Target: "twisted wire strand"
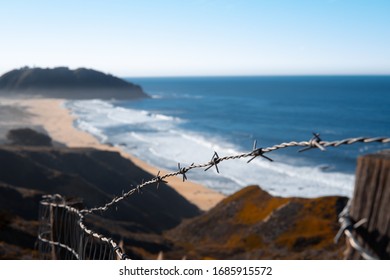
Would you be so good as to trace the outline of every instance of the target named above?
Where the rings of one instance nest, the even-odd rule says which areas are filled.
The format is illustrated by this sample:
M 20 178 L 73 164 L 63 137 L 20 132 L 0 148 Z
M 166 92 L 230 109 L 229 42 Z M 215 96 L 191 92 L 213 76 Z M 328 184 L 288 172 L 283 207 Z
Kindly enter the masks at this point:
M 46 233 L 42 233 L 38 234 L 38 241 L 39 239 L 42 243 L 43 242 L 47 243 L 51 245 L 58 246 L 69 251 L 77 260 L 80 260 L 79 254 L 73 249 L 67 245 L 62 243 L 50 240 L 43 237 L 44 234 L 48 234 L 51 232 L 44 232 Z
M 42 205 L 58 207 L 66 209 L 67 211 L 77 215 L 78 217 L 78 221 L 77 223 L 79 227 L 86 235 L 99 239 L 100 241 L 108 244 L 116 254 L 119 259 L 130 259 L 127 255 L 122 252 L 122 250 L 116 242 L 109 238 L 90 229 L 85 225 L 84 221 L 84 217 L 83 213 L 79 210 L 64 203 L 66 202 L 62 199 L 62 203 L 58 203 L 58 199 L 63 197 L 57 194 L 54 195 L 45 195 L 44 198 L 45 200 L 40 202 Z M 46 232 L 38 234 L 38 239 L 42 242 L 47 243 L 51 245 L 58 246 L 69 251 L 78 260 L 82 259 L 82 256 L 78 253 L 72 248 L 65 244 L 55 241 L 46 239 L 42 235 L 48 233 Z M 57 200 L 56 202 L 49 202 L 51 201 Z
M 42 205 L 63 207 L 68 211 L 72 212 L 79 217 L 78 224 L 79 228 L 87 235 L 98 239 L 108 244 L 116 254 L 119 259 L 130 259 L 113 240 L 88 228 L 84 223 L 84 219 L 86 215 L 91 214 L 98 211 L 103 212 L 107 210 L 112 206 L 118 203 L 149 185 L 157 184 L 157 186 L 167 178 L 177 176 L 183 176 L 183 182 L 186 178 L 185 174 L 192 169 L 203 169 L 207 170 L 214 166 L 218 169 L 217 165 L 223 161 L 239 159 L 251 157 L 248 163 L 255 158 L 260 156 L 272 161 L 273 160 L 263 155 L 273 151 L 290 147 L 306 147 L 306 149 L 314 148 L 333 147 L 338 147 L 342 145 L 351 145 L 359 142 L 366 143 L 378 142 L 379 143 L 390 143 L 390 138 L 386 137 L 377 137 L 373 138 L 363 137 L 351 138 L 335 141 L 321 141 L 317 135 L 309 141 L 303 141 L 299 142 L 293 141 L 276 145 L 266 148 L 256 148 L 256 144 L 251 152 L 221 157 L 215 152 L 213 157 L 209 162 L 201 164 L 192 164 L 189 166 L 181 168 L 179 163 L 179 171 L 168 173 L 159 177 L 160 172 L 153 178 L 133 188 L 119 196 L 115 197 L 109 202 L 101 206 L 87 209 L 79 210 L 65 204 L 64 200 L 59 195 L 48 195 L 44 196 L 45 200 L 40 202 Z M 345 214 L 339 218 L 342 225 L 342 231 L 347 237 L 352 245 L 364 258 L 371 259 L 377 258 L 362 247 L 353 235 L 349 224 L 345 224 L 348 222 L 348 216 Z M 39 234 L 38 239 L 42 242 L 61 247 L 72 253 L 77 259 L 81 259 L 79 255 L 75 250 L 64 244 L 45 238 Z M 58 199 L 62 199 L 62 203 L 58 203 Z M 54 203 L 48 200 L 57 201 Z
M 264 153 L 267 153 L 281 149 L 292 147 L 300 147 L 317 148 L 317 144 L 323 147 L 338 147 L 342 145 L 351 145 L 359 142 L 366 143 L 378 142 L 379 143 L 390 143 L 390 138 L 386 137 L 377 137 L 373 138 L 363 137 L 358 137 L 356 138 L 350 138 L 334 141 L 315 141 L 315 139 L 308 141 L 303 141 L 299 142 L 293 141 L 279 144 L 266 148 L 255 149 L 250 152 L 227 156 L 214 158 L 209 162 L 201 164 L 193 164 L 189 166 L 181 168 L 181 169 L 175 172 L 168 173 L 162 176 L 157 176 L 133 188 L 119 196 L 115 197 L 109 202 L 102 206 L 81 210 L 81 213 L 85 214 L 90 214 L 97 211 L 103 212 L 108 210 L 112 206 L 124 199 L 139 191 L 146 186 L 154 184 L 158 184 L 167 178 L 182 175 L 193 169 L 207 169 L 220 163 L 227 160 L 232 160 L 253 157 L 250 161 L 257 156 L 263 156 Z
M 354 235 L 353 231 L 359 227 L 363 223 L 357 222 L 359 223 L 354 223 L 349 213 L 350 209 L 351 201 L 350 199 L 347 204 L 343 210 L 339 215 L 340 230 L 339 231 L 335 238 L 336 244 L 343 233 L 346 237 L 347 240 L 353 249 L 357 251 L 364 259 L 369 260 L 379 260 L 378 256 L 377 256 L 372 252 L 363 247 L 362 245 Z

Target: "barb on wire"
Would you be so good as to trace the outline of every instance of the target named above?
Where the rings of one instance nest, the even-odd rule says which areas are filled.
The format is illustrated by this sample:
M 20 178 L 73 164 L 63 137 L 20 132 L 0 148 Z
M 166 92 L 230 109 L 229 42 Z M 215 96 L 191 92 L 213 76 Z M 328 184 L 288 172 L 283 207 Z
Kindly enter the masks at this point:
M 209 163 L 209 167 L 207 167 L 204 171 L 210 170 L 209 169 L 213 166 L 215 166 L 217 173 L 219 173 L 218 165 L 221 161 L 221 159 L 215 150 L 214 153 L 210 162 Z
M 313 131 L 313 136 L 309 142 L 309 147 L 304 148 L 298 151 L 299 152 L 303 152 L 309 150 L 313 148 L 317 148 L 321 150 L 321 151 L 325 151 L 326 149 L 318 143 L 322 142 L 321 138 L 319 136 L 321 135 L 318 133 L 314 133 Z
M 140 194 L 141 190 L 142 187 L 145 183 L 144 179 L 142 179 L 142 183 L 141 184 L 136 186 L 136 191 L 137 189 L 138 194 Z M 151 183 L 155 181 L 155 178 L 152 182 L 151 180 Z
M 354 235 L 353 232 L 362 225 L 368 221 L 365 218 L 355 223 L 354 222 L 349 213 L 351 204 L 351 200 L 349 200 L 345 207 L 339 215 L 340 229 L 334 239 L 336 244 L 344 233 L 346 237 L 351 246 L 365 259 L 370 260 L 378 260 L 379 258 L 370 250 L 365 249 Z
M 189 171 L 189 169 L 184 167 L 182 169 L 179 162 L 178 165 L 179 174 L 182 174 L 183 178 L 183 182 L 186 180 L 188 180 L 186 174 L 187 171 Z M 192 165 L 194 164 L 193 162 Z
M 157 185 L 157 190 L 159 187 L 160 183 L 167 183 L 169 182 L 165 181 L 159 176 L 160 172 L 159 170 L 156 177 Z
M 257 148 L 256 146 L 257 144 L 257 140 L 254 141 L 253 149 L 252 153 L 253 157 L 246 162 L 249 163 L 254 159 L 259 156 L 260 156 L 272 162 L 273 160 L 270 158 L 264 155 L 263 149 L 261 148 Z

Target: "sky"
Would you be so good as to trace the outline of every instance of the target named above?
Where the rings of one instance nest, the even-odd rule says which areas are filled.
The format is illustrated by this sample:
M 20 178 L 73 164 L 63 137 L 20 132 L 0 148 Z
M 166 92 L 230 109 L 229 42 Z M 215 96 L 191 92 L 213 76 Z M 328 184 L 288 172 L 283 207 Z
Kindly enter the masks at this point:
M 0 0 L 0 75 L 14 68 L 26 66 L 46 67 L 67 66 L 72 69 L 80 67 L 91 68 L 122 77 L 153 76 L 210 76 L 233 75 L 295 75 L 390 74 L 390 0 L 189 0 L 164 0 L 132 1 L 110 0 L 103 1 L 47 0 Z

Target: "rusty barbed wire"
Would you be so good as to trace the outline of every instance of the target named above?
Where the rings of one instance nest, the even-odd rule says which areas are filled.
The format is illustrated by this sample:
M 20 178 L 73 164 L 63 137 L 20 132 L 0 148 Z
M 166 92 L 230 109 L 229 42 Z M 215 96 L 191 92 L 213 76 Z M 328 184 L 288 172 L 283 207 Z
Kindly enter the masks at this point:
M 201 164 L 192 164 L 187 167 L 179 167 L 179 171 L 168 173 L 160 177 L 160 170 L 157 175 L 157 176 L 148 181 L 142 183 L 119 196 L 115 197 L 109 202 L 102 206 L 81 210 L 81 213 L 85 214 L 90 214 L 94 212 L 103 212 L 108 210 L 112 206 L 136 192 L 138 192 L 143 188 L 149 185 L 155 184 L 160 185 L 158 184 L 167 178 L 182 175 L 184 180 L 187 179 L 186 173 L 193 169 L 203 169 L 206 171 L 215 166 L 217 172 L 219 173 L 218 164 L 224 161 L 251 157 L 248 161 L 249 163 L 258 156 L 262 157 L 270 161 L 274 161 L 263 154 L 271 152 L 281 149 L 292 147 L 307 147 L 299 151 L 303 152 L 308 149 L 318 148 L 322 150 L 326 147 L 338 147 L 342 145 L 351 145 L 359 142 L 364 143 L 370 143 L 374 142 L 385 143 L 390 143 L 390 138 L 386 137 L 377 137 L 373 138 L 365 137 L 350 138 L 334 141 L 322 141 L 319 137 L 319 133 L 313 133 L 314 137 L 308 141 L 304 141 L 298 142 L 294 141 L 283 143 L 265 148 L 256 148 L 256 141 L 255 141 L 252 152 L 228 156 L 222 157 L 219 157 L 216 151 L 209 162 Z
M 140 184 L 119 196 L 115 197 L 109 202 L 102 206 L 79 210 L 70 206 L 66 205 L 64 200 L 58 195 L 48 195 L 43 197 L 47 200 L 40 203 L 43 205 L 47 205 L 51 206 L 62 207 L 68 211 L 73 213 L 79 217 L 77 224 L 82 231 L 89 236 L 96 238 L 102 242 L 108 244 L 119 259 L 125 260 L 129 258 L 122 250 L 118 244 L 111 239 L 88 228 L 84 223 L 84 219 L 86 215 L 106 211 L 112 206 L 116 204 L 137 192 L 143 188 L 150 185 L 156 184 L 158 189 L 160 183 L 167 183 L 164 179 L 176 176 L 182 176 L 184 182 L 187 178 L 186 173 L 193 169 L 203 169 L 206 171 L 214 166 L 219 174 L 218 164 L 224 161 L 251 157 L 247 162 L 248 163 L 258 157 L 262 157 L 270 161 L 274 161 L 263 154 L 271 152 L 281 149 L 292 147 L 305 147 L 298 152 L 301 152 L 315 148 L 325 151 L 325 147 L 338 147 L 342 145 L 351 145 L 359 142 L 364 143 L 371 143 L 375 142 L 382 143 L 390 143 L 390 138 L 386 137 L 377 137 L 373 138 L 365 137 L 350 138 L 336 141 L 321 141 L 319 134 L 313 133 L 314 137 L 307 141 L 296 142 L 296 141 L 287 142 L 264 148 L 256 148 L 257 142 L 255 141 L 251 152 L 221 157 L 215 151 L 210 161 L 202 164 L 192 164 L 186 167 L 182 167 L 178 162 L 178 171 L 169 173 L 160 177 L 160 170 L 155 177 L 147 181 Z M 352 246 L 366 258 L 371 259 L 375 259 L 375 257 L 362 247 L 352 234 L 351 229 L 352 224 L 347 214 L 349 210 L 345 210 L 339 219 L 342 226 L 340 232 L 336 238 L 339 239 L 343 232 L 349 239 Z M 80 259 L 79 254 L 72 248 L 65 244 L 53 240 L 49 240 L 39 235 L 38 237 L 39 241 L 63 248 L 67 250 L 78 259 Z M 53 202 L 49 202 L 50 198 Z

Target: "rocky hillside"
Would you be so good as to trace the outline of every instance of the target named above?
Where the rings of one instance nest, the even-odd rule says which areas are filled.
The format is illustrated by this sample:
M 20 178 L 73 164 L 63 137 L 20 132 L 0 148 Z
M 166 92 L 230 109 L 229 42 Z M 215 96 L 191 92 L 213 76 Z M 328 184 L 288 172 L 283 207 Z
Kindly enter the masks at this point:
M 85 99 L 92 98 L 109 99 L 113 98 L 118 99 L 125 99 L 144 98 L 149 97 L 143 91 L 141 87 L 133 84 L 121 79 L 92 69 L 80 68 L 71 71 L 68 67 L 46 68 L 33 68 L 26 67 L 9 71 L 0 77 L 0 95 L 14 96 L 20 94 L 36 95 L 46 97 L 51 97 L 73 99 Z
M 322 197 L 313 199 L 273 197 L 257 186 L 251 186 L 243 189 L 225 199 L 214 208 L 202 215 L 186 221 L 177 227 L 167 232 L 166 235 L 176 246 L 174 250 L 165 254 L 169 258 L 179 258 L 183 256 L 192 259 L 337 259 L 342 258 L 342 252 L 344 248 L 344 243 L 334 244 L 333 239 L 339 228 L 337 216 L 346 203 L 347 197 Z

